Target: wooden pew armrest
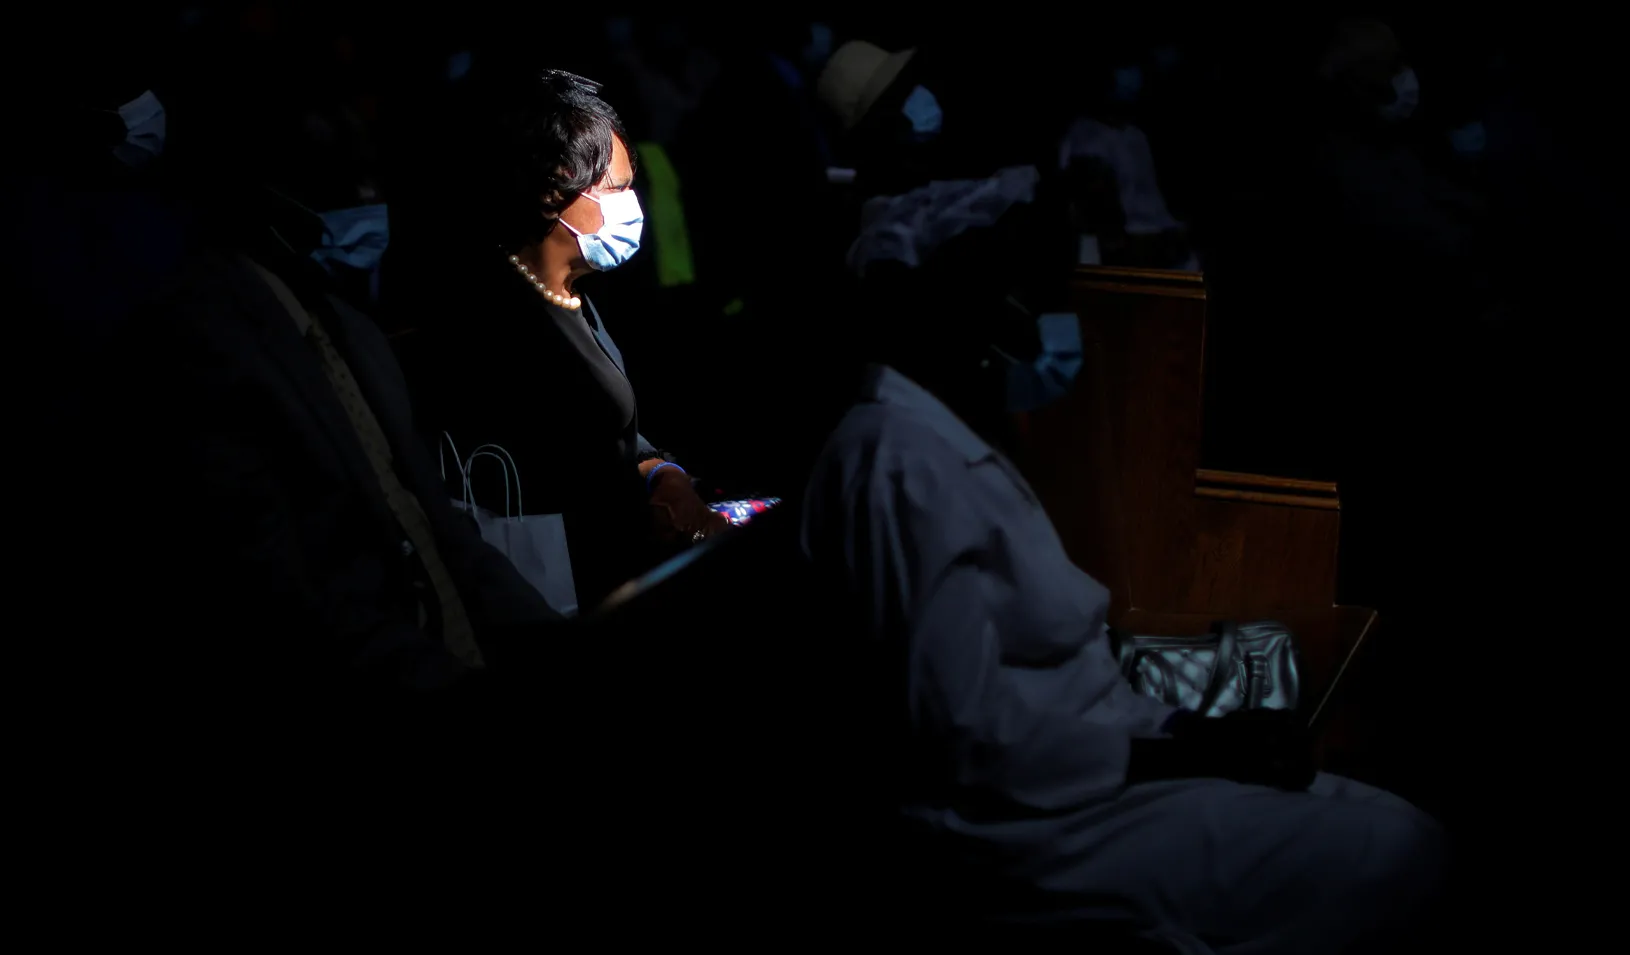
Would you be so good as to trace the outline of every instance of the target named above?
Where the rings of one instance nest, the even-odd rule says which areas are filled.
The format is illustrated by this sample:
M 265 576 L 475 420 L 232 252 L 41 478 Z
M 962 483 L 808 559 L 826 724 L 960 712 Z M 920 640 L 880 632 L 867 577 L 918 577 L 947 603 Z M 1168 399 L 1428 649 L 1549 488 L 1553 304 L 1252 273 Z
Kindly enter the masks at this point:
M 1330 510 L 1340 510 L 1337 485 L 1332 482 L 1314 481 L 1198 468 L 1195 474 L 1194 492 L 1197 497 L 1224 500 Z

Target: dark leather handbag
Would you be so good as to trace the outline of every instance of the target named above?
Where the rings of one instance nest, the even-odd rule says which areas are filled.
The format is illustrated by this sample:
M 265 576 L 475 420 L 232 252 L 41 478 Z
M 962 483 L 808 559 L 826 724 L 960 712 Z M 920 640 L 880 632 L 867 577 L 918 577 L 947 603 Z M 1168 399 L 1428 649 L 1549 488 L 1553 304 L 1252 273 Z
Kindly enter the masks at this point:
M 1137 691 L 1203 716 L 1212 717 L 1240 709 L 1295 709 L 1299 703 L 1300 675 L 1293 634 L 1282 624 L 1272 620 L 1238 624 L 1220 621 L 1208 635 L 1188 637 L 1145 636 L 1117 634 L 1116 653 L 1125 677 Z

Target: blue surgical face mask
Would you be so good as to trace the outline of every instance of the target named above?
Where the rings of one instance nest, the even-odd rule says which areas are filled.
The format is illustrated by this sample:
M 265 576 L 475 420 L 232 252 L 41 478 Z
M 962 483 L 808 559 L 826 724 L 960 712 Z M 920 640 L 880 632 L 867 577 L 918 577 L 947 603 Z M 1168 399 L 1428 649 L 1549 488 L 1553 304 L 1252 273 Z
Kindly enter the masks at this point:
M 912 90 L 902 107 L 902 111 L 911 124 L 914 136 L 919 139 L 928 139 L 938 134 L 942 126 L 942 113 L 938 101 L 930 91 L 919 85 Z
M 1112 95 L 1115 101 L 1122 103 L 1130 103 L 1136 100 L 1142 92 L 1144 84 L 1144 75 L 1141 67 L 1135 66 L 1114 69 Z
M 1487 134 L 1482 121 L 1473 121 L 1447 133 L 1451 146 L 1456 154 L 1463 158 L 1471 159 L 1481 155 L 1485 151 L 1487 144 Z
M 584 193 L 584 197 L 600 205 L 604 222 L 595 233 L 581 233 L 562 218 L 559 223 L 577 237 L 580 250 L 588 265 L 598 271 L 609 271 L 625 263 L 639 250 L 644 218 L 637 198 L 632 190 L 623 190 L 597 198 Z
M 1083 365 L 1083 350 L 1078 317 L 1074 314 L 1054 313 L 1040 316 L 1036 319 L 1041 345 L 1040 353 L 1031 362 L 1016 362 L 1010 367 L 1008 375 L 1008 409 L 1012 412 L 1034 412 L 1046 407 L 1068 394 Z
M 119 161 L 130 167 L 141 166 L 159 157 L 164 149 L 167 127 L 167 121 L 164 106 L 150 90 L 116 110 L 126 126 L 126 137 L 112 150 Z
M 321 213 L 324 233 L 321 243 L 310 255 L 332 275 L 344 268 L 371 273 L 377 269 L 388 244 L 389 232 L 387 208 L 386 204 L 371 204 Z
M 1412 68 L 1406 68 L 1393 76 L 1392 85 L 1395 95 L 1392 102 L 1380 108 L 1381 117 L 1390 122 L 1397 122 L 1407 119 L 1413 113 L 1419 102 L 1420 96 L 1419 79 Z

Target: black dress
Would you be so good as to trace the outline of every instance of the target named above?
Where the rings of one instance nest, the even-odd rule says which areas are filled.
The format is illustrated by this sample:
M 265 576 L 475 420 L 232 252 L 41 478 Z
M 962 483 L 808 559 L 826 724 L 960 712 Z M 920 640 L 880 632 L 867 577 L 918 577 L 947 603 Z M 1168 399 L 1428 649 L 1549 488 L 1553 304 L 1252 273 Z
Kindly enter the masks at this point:
M 651 542 L 644 484 L 636 468 L 644 443 L 638 433 L 636 401 L 618 350 L 587 299 L 579 311 L 552 306 L 496 251 L 490 256 L 423 284 L 426 294 L 409 301 L 408 308 L 424 316 L 401 346 L 426 438 L 436 443 L 445 431 L 467 457 L 480 445 L 495 444 L 509 452 L 518 471 L 522 514 L 564 514 L 579 608 L 592 609 L 613 587 L 651 567 L 663 555 Z M 472 476 L 476 499 L 496 510 L 504 499 L 500 468 L 479 467 Z M 457 481 L 449 481 L 449 494 L 458 494 Z

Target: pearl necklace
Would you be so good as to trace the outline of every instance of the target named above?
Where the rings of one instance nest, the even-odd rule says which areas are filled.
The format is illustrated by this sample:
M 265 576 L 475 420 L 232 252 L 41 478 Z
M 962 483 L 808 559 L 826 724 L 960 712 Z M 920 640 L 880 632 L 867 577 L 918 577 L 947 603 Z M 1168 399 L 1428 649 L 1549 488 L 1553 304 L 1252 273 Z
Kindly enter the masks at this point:
M 544 282 L 540 279 L 524 264 L 519 260 L 518 256 L 510 255 L 509 261 L 527 281 L 533 285 L 545 299 L 556 306 L 570 310 L 578 310 L 581 306 L 582 302 L 579 297 L 560 293 L 556 293 L 547 288 Z

